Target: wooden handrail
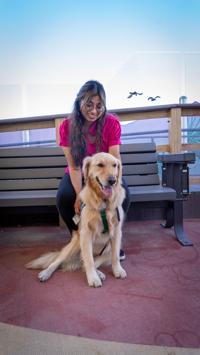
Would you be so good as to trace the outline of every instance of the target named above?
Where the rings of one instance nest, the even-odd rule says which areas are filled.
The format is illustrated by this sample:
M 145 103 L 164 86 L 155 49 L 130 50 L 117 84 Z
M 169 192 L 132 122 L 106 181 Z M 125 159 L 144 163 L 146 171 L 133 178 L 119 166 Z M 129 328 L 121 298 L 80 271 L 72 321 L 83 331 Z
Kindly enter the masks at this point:
M 117 114 L 121 122 L 128 121 L 152 119 L 168 118 L 169 125 L 168 130 L 169 141 L 168 144 L 158 146 L 158 151 L 162 151 L 174 153 L 189 149 L 195 149 L 200 150 L 200 143 L 191 144 L 181 143 L 181 117 L 188 116 L 189 119 L 192 116 L 200 117 L 200 103 L 195 103 L 193 104 L 179 104 L 163 105 L 139 107 L 135 108 L 117 109 L 108 110 L 109 112 Z M 4 119 L 0 120 L 0 132 L 5 132 L 23 130 L 47 128 L 56 128 L 56 140 L 58 143 L 58 129 L 62 120 L 68 116 L 67 112 L 66 114 L 60 114 L 19 118 Z

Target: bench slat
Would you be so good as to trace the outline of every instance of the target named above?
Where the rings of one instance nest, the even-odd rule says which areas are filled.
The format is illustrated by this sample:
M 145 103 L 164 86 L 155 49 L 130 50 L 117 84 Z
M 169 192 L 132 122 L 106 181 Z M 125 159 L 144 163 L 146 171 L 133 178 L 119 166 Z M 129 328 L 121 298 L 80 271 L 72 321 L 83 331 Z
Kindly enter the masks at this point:
M 149 185 L 159 185 L 160 182 L 159 179 L 158 175 L 134 175 L 136 176 L 130 175 L 123 175 L 124 178 L 128 186 Z
M 147 164 L 129 165 L 123 165 L 123 175 L 130 175 L 147 174 L 157 174 L 158 172 L 158 168 L 157 164 L 153 163 L 154 164 Z
M 39 178 L 53 178 L 53 177 L 57 178 L 61 178 L 64 174 L 64 167 L 59 167 L 53 168 L 55 167 L 48 168 L 50 167 L 44 168 L 39 168 L 31 169 L 33 168 L 24 169 L 20 169 L 16 167 L 15 169 L 0 169 L 0 180 L 8 179 L 12 179 Z
M 51 206 L 56 204 L 56 195 L 57 189 L 55 190 L 46 190 L 22 191 L 24 192 L 18 191 L 0 192 L 0 207 L 25 206 Z
M 42 156 L 40 157 L 23 157 L 15 158 L 17 157 L 4 158 L 0 158 L 0 168 L 4 168 L 17 167 L 17 168 L 30 167 L 56 166 L 66 166 L 66 158 L 63 156 L 48 156 L 46 157 Z
M 130 198 L 132 202 L 152 201 L 162 201 L 162 200 L 166 201 L 170 200 L 172 201 L 176 200 L 176 192 L 174 189 L 166 187 L 164 188 L 161 186 L 136 186 L 128 188 L 130 189 Z
M 151 143 L 136 143 L 124 144 L 120 145 L 120 151 L 121 153 L 136 152 L 142 152 L 140 153 L 149 152 L 156 152 L 156 146 L 154 142 L 149 142 Z
M 122 164 L 126 164 L 131 163 L 129 164 L 144 163 L 148 163 L 157 162 L 157 153 L 148 153 L 140 154 L 134 153 L 131 153 L 127 154 L 122 154 L 121 156 Z
M 61 179 L 57 179 L 51 178 L 53 179 L 33 179 L 13 180 L 0 180 L 0 191 L 17 190 L 21 190 L 23 195 L 24 190 L 37 190 L 42 189 L 40 190 L 50 189 L 54 189 L 58 187 L 60 180 Z
M 62 156 L 64 155 L 63 151 L 61 147 L 53 146 L 48 146 L 42 147 L 36 146 L 38 147 L 34 147 L 10 148 L 1 148 L 0 151 L 0 157 L 8 158 L 9 157 L 24 157 L 43 156 L 47 156 L 45 157 L 52 156 Z

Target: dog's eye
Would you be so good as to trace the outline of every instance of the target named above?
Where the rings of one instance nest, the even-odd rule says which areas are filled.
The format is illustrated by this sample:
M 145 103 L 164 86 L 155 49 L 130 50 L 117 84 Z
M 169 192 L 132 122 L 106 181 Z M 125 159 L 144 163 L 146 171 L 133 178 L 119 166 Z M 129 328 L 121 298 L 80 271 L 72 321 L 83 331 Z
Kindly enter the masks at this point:
M 97 166 L 101 168 L 105 167 L 104 166 L 104 164 L 102 163 L 98 163 Z
M 113 167 L 116 167 L 118 165 L 115 163 L 114 162 Z

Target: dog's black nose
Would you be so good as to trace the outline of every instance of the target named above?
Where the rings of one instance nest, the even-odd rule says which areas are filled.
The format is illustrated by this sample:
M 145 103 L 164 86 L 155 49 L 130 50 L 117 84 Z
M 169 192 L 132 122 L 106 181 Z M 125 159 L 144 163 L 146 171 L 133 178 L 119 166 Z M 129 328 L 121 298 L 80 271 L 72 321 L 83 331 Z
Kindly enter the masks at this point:
M 116 179 L 112 176 L 109 176 L 108 181 L 109 185 L 111 186 L 115 184 L 116 183 Z

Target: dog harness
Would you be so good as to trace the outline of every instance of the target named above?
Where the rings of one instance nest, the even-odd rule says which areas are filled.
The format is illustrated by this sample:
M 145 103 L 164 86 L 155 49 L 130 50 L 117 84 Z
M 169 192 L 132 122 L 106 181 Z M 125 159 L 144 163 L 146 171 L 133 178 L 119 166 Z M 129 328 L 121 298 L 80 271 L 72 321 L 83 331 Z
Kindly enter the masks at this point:
M 106 214 L 106 208 L 101 210 L 100 211 L 101 218 L 103 225 L 103 229 L 102 234 L 104 234 L 108 232 L 109 232 L 109 227 Z M 109 240 L 102 249 L 99 254 L 99 256 L 103 254 L 104 251 L 108 245 L 110 241 L 111 240 Z M 117 206 L 116 210 L 118 221 L 120 221 L 120 216 L 118 207 Z M 85 206 L 85 204 L 83 203 L 81 203 L 81 212 L 82 210 Z
M 102 232 L 103 234 L 109 232 L 109 228 L 107 219 L 106 214 L 106 209 L 104 209 L 100 211 L 102 221 L 103 225 L 104 228 Z M 110 242 L 110 240 L 109 240 L 102 249 L 100 253 L 99 252 L 99 256 L 103 254 L 104 251 Z M 118 206 L 116 209 L 118 221 L 120 221 L 120 216 Z
M 108 222 L 107 220 L 106 213 L 106 209 L 102 209 L 104 210 L 100 210 L 101 219 L 103 224 L 103 229 L 102 233 L 104 234 L 108 232 L 109 230 Z
M 102 209 L 101 208 L 100 213 L 103 226 L 103 230 L 102 233 L 104 234 L 108 232 L 109 232 L 109 227 L 106 214 L 106 208 Z M 116 207 L 116 210 L 118 221 L 120 221 L 120 216 L 118 207 Z M 81 212 L 82 210 L 85 206 L 85 204 L 83 203 L 81 203 Z

